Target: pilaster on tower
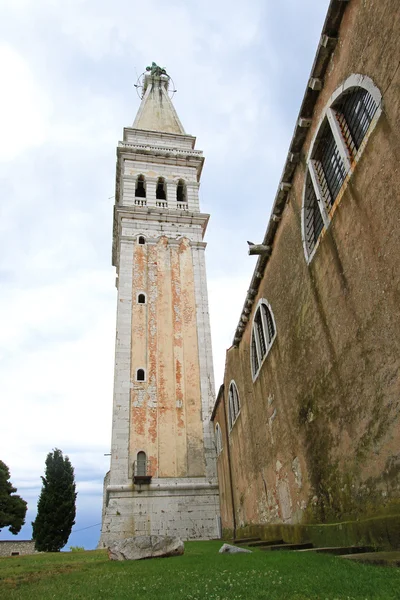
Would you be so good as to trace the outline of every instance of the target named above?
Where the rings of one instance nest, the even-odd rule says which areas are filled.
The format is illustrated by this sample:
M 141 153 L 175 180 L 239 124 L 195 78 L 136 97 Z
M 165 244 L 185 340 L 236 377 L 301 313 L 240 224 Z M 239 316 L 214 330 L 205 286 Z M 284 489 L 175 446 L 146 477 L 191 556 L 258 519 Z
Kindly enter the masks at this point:
M 216 537 L 219 512 L 214 438 L 210 420 L 214 399 L 214 381 L 203 238 L 210 215 L 200 213 L 198 191 L 204 159 L 202 152 L 195 149 L 195 137 L 186 134 L 168 94 L 169 76 L 154 63 L 144 78 L 141 104 L 132 127 L 125 128 L 117 149 L 116 188 L 113 236 L 113 264 L 117 270 L 118 295 L 111 466 L 105 480 L 102 532 L 100 546 L 105 546 L 116 539 L 146 534 L 178 535 L 183 539 L 204 539 Z

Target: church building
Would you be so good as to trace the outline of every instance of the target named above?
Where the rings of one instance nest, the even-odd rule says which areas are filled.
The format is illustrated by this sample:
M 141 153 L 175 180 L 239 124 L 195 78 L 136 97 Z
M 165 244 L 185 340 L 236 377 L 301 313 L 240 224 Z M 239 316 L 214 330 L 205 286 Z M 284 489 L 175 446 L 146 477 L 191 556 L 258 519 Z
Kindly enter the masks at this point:
M 264 238 L 249 248 L 258 257 L 231 345 L 226 354 L 225 374 L 212 415 L 216 438 L 222 526 L 226 537 L 257 536 L 267 540 L 308 541 L 324 546 L 364 544 L 386 547 L 399 547 L 400 515 L 400 171 L 400 68 L 400 14 L 398 0 L 331 0 L 287 153 Z
M 195 148 L 195 137 L 186 134 L 170 99 L 170 77 L 154 62 L 143 77 L 142 100 L 133 126 L 125 128 L 117 149 L 116 182 L 113 235 L 113 264 L 116 268 L 117 313 L 111 465 L 104 482 L 103 517 L 100 548 L 120 539 L 140 535 L 176 535 L 184 539 L 209 539 L 218 536 L 219 507 L 214 436 L 210 417 L 215 399 L 205 260 L 204 256 L 206 244 L 203 240 L 209 217 L 199 209 L 199 186 L 204 160 L 203 153 Z

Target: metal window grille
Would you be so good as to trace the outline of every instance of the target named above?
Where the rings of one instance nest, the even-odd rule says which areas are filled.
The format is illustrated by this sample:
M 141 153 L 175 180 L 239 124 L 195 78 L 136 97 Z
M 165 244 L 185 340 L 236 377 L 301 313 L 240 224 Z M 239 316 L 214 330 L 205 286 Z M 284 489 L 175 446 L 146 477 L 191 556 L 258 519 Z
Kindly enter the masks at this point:
M 322 230 L 324 225 L 317 199 L 311 178 L 309 174 L 307 174 L 306 186 L 305 190 L 304 211 L 305 239 L 308 251 L 312 252 Z
M 367 132 L 378 107 L 375 101 L 369 92 L 362 88 L 356 88 L 343 95 L 335 105 L 336 116 L 340 125 L 345 142 L 352 156 L 355 156 Z
M 322 126 L 320 135 L 315 152 L 313 157 L 315 161 L 315 166 L 320 183 L 323 196 L 329 208 L 331 208 L 337 196 L 346 176 L 346 171 L 329 124 L 326 119 Z
M 258 338 L 259 342 L 260 354 L 260 361 L 265 356 L 266 352 L 266 342 L 264 334 L 264 329 L 263 329 L 261 313 L 260 309 L 258 309 L 258 310 L 255 317 L 255 325 Z
M 253 376 L 255 375 L 259 367 L 259 363 L 257 353 L 256 343 L 255 339 L 255 335 L 254 330 L 252 334 L 251 349 L 251 355 L 253 371 Z
M 275 329 L 272 316 L 270 311 L 268 307 L 264 304 L 263 304 L 261 308 L 263 312 L 264 316 L 264 322 L 266 325 L 266 336 L 268 340 L 268 345 L 270 345 L 274 336 L 275 332 Z

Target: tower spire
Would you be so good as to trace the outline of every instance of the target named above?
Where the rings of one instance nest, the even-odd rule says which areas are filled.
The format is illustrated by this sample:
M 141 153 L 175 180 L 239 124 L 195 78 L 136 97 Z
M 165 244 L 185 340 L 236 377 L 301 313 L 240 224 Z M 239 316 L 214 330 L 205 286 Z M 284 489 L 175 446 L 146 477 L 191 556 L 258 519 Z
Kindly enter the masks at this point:
M 170 78 L 165 69 L 161 68 L 153 62 L 151 67 L 146 68 L 146 74 L 144 75 L 143 94 L 141 103 L 133 125 L 133 129 L 140 129 L 150 131 L 154 131 L 185 135 L 185 131 L 181 123 L 168 94 L 168 90 L 170 82 Z

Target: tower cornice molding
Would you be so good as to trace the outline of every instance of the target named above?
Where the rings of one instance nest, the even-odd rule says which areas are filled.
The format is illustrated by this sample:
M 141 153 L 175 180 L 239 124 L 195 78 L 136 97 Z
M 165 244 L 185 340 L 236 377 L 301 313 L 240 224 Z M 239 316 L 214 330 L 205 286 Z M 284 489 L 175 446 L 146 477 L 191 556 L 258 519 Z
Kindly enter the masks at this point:
M 188 134 L 176 134 L 165 132 L 158 132 L 150 130 L 138 129 L 129 127 L 125 127 L 123 131 L 123 141 L 126 142 L 128 135 L 143 137 L 144 135 L 147 139 L 162 140 L 167 140 L 171 141 L 171 145 L 173 145 L 173 142 L 177 142 L 181 143 L 183 139 L 183 141 L 188 142 L 193 149 L 196 141 L 196 137 Z
M 171 165 L 192 166 L 196 168 L 198 181 L 200 178 L 204 162 L 204 155 L 194 153 L 191 151 L 161 148 L 154 151 L 154 149 L 150 147 L 146 147 L 143 149 L 133 145 L 125 145 L 123 146 L 117 146 L 117 152 L 118 162 L 124 159 L 139 160 L 143 162 L 166 165 Z
M 208 224 L 210 215 L 205 213 L 177 210 L 172 209 L 164 210 L 154 207 L 142 206 L 144 207 L 136 206 L 132 207 L 115 205 L 114 210 L 113 244 L 112 257 L 112 262 L 113 266 L 118 266 L 119 244 L 123 241 L 130 240 L 135 236 L 130 236 L 122 235 L 122 221 L 144 221 L 160 223 L 167 223 L 198 227 L 201 228 L 203 238 Z M 202 242 L 192 242 L 191 245 L 198 247 L 204 247 L 195 245 Z
M 125 148 L 134 149 L 137 153 L 152 154 L 164 156 L 166 155 L 179 156 L 194 156 L 199 158 L 203 157 L 203 151 L 199 150 L 190 149 L 180 149 L 175 147 L 161 146 L 146 144 L 136 144 L 128 142 L 121 142 L 121 140 L 118 144 L 118 148 Z

